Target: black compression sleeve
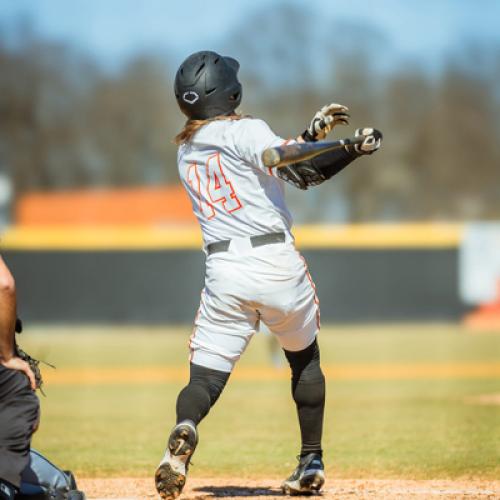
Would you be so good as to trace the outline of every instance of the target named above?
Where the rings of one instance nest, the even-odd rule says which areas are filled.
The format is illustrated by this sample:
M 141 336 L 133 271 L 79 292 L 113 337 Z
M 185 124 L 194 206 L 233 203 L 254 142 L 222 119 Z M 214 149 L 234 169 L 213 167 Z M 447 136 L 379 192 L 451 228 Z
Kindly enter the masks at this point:
M 190 420 L 197 425 L 208 413 L 210 409 L 215 403 L 222 392 L 229 377 L 230 373 L 223 372 L 191 363 L 190 368 L 190 379 L 189 383 L 180 393 L 177 400 L 177 424 L 185 420 Z
M 329 179 L 338 173 L 361 155 L 355 152 L 349 152 L 342 148 L 324 153 L 310 160 L 312 164 L 322 172 L 326 179 Z
M 310 346 L 300 352 L 284 351 L 292 371 L 292 394 L 296 404 L 302 441 L 301 457 L 311 453 L 323 454 L 321 445 L 325 402 L 325 379 L 320 366 L 320 357 L 319 348 L 316 339 Z

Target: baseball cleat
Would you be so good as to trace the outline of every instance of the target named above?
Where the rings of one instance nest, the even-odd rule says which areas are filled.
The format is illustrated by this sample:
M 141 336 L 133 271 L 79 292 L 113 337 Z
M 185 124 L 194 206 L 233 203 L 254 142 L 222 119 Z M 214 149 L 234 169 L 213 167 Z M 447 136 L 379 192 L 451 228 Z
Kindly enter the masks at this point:
M 318 493 L 321 489 L 325 481 L 324 474 L 324 467 L 321 456 L 315 453 L 311 453 L 303 457 L 299 458 L 299 463 L 297 467 L 290 477 L 284 481 L 281 487 L 284 494 L 289 495 L 308 495 Z
M 195 450 L 198 440 L 198 436 L 195 426 L 190 423 L 184 422 L 175 426 L 170 435 L 166 452 L 155 473 L 155 483 L 157 491 L 162 499 L 172 500 L 178 497 L 184 487 L 191 457 Z

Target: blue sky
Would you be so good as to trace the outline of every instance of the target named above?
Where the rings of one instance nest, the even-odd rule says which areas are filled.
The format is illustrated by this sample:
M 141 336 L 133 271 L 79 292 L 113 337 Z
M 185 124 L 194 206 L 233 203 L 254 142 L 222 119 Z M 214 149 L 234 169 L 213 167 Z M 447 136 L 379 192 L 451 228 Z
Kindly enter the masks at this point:
M 95 56 L 106 64 L 120 64 L 132 55 L 144 51 L 167 52 L 177 64 L 190 52 L 204 48 L 216 49 L 224 38 L 236 26 L 241 25 L 252 12 L 264 9 L 273 3 L 281 4 L 286 3 L 298 5 L 313 16 L 319 26 L 326 27 L 332 22 L 346 20 L 366 23 L 381 30 L 388 38 L 396 53 L 403 57 L 416 58 L 429 65 L 442 53 L 465 39 L 474 39 L 500 46 L 500 0 L 312 0 L 285 0 L 280 2 L 271 0 L 189 0 L 182 1 L 164 0 L 3 0 L 0 4 L 0 27 L 9 28 L 22 16 L 31 19 L 36 31 L 50 39 L 70 42 Z M 265 44 L 265 35 L 256 34 Z

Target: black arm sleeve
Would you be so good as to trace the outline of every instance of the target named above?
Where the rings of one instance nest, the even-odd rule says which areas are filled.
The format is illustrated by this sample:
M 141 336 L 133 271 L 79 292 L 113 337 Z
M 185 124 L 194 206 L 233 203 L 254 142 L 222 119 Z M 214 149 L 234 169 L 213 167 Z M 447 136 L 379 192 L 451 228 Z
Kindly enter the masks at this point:
M 345 150 L 343 147 L 329 152 L 324 153 L 310 160 L 314 167 L 318 168 L 325 177 L 327 179 L 329 179 L 338 173 L 356 159 L 361 156 L 354 151 L 350 152 Z
M 357 152 L 349 152 L 344 149 L 338 149 L 333 151 L 324 153 L 312 159 L 306 160 L 283 167 L 278 169 L 277 174 L 281 179 L 293 185 L 297 188 L 305 190 L 309 187 L 319 185 L 334 176 L 342 170 L 354 160 L 360 156 Z

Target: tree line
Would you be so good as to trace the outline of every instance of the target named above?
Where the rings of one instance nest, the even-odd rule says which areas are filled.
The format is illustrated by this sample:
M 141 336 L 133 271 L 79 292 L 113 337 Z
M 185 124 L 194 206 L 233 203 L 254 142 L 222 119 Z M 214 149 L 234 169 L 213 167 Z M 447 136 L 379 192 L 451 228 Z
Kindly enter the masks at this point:
M 240 59 L 244 93 L 242 111 L 265 119 L 280 136 L 295 136 L 303 130 L 317 109 L 332 101 L 348 105 L 352 116 L 350 127 L 336 129 L 335 137 L 350 136 L 357 126 L 373 125 L 385 132 L 383 148 L 376 155 L 361 159 L 329 182 L 305 194 L 290 188 L 287 195 L 300 222 L 491 219 L 500 217 L 500 47 L 465 42 L 446 55 L 437 69 L 430 70 L 413 60 L 383 67 L 391 48 L 391 41 L 367 26 L 342 24 L 320 31 L 297 8 L 289 7 L 276 16 L 258 11 L 215 49 Z M 12 46 L 0 31 L 0 168 L 10 173 L 17 194 L 39 190 L 177 183 L 176 148 L 171 140 L 185 122 L 176 105 L 172 89 L 176 67 L 169 58 L 151 54 L 135 56 L 119 70 L 109 71 L 90 56 L 68 45 L 52 42 L 30 33 Z M 280 19 L 270 29 L 265 43 L 256 37 L 269 18 Z

